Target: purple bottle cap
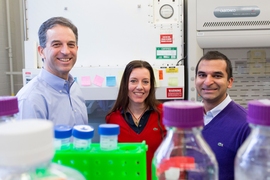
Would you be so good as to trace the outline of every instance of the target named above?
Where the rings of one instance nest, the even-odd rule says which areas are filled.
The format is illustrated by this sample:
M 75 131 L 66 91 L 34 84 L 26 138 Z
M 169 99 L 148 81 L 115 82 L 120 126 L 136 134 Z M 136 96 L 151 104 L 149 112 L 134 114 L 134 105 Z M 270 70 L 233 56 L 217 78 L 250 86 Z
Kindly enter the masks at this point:
M 18 101 L 16 96 L 0 96 L 0 116 L 6 116 L 18 113 L 19 112 L 18 105 Z
M 203 120 L 204 113 L 203 104 L 199 102 L 187 101 L 182 100 L 180 101 L 169 101 L 164 103 L 163 106 L 163 121 L 164 125 L 172 127 L 184 128 L 188 128 L 202 126 L 204 125 L 204 118 Z
M 247 122 L 254 124 L 260 125 L 264 125 L 269 126 L 270 124 L 270 100 L 268 99 L 264 99 L 260 100 L 253 100 L 248 102 L 248 109 Z

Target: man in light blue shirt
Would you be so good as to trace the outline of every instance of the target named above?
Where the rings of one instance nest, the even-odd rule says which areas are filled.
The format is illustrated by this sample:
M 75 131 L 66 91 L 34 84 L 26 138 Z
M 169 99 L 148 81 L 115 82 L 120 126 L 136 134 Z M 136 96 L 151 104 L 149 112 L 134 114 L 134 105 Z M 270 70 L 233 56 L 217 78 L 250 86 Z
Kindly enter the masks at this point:
M 88 124 L 87 112 L 85 102 L 80 89 L 73 77 L 69 73 L 76 62 L 78 46 L 77 47 L 78 37 L 78 31 L 76 26 L 71 23 L 68 19 L 61 17 L 53 17 L 44 22 L 40 27 L 38 34 L 39 34 L 39 40 L 40 44 L 38 48 L 38 52 L 42 58 L 44 64 L 44 68 L 42 68 L 40 73 L 21 89 L 16 96 L 18 97 L 19 108 L 18 119 L 23 119 L 36 118 L 45 119 L 53 121 L 55 125 L 60 124 L 64 124 L 72 126 L 80 124 Z

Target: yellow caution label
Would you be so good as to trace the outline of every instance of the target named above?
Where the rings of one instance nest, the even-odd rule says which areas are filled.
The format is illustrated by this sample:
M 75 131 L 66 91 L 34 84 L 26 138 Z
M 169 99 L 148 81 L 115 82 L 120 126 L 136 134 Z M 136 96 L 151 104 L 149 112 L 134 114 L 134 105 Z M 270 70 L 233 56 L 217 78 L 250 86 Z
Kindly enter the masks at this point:
M 172 67 L 168 67 L 170 68 L 166 68 L 166 73 L 178 73 L 178 68 Z

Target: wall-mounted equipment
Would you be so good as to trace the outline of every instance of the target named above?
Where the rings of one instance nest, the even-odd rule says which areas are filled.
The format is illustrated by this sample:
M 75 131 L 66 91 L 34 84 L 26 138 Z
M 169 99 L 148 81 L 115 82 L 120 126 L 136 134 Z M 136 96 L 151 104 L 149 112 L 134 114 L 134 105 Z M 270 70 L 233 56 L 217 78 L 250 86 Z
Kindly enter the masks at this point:
M 270 13 L 269 9 L 270 5 L 270 1 L 260 0 L 255 1 L 253 0 L 238 1 L 234 0 L 197 0 L 197 39 L 198 45 L 202 48 L 229 48 L 238 47 L 242 48 L 247 47 L 270 47 Z

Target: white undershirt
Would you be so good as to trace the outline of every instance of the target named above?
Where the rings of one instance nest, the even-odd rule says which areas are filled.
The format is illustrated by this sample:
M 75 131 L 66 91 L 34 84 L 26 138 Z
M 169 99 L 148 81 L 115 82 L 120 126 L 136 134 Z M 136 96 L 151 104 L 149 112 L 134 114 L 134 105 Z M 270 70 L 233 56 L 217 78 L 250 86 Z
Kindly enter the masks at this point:
M 229 104 L 232 100 L 229 95 L 228 93 L 226 97 L 219 105 L 218 105 L 209 111 L 208 110 L 204 116 L 204 125 L 206 125 L 217 115 Z

